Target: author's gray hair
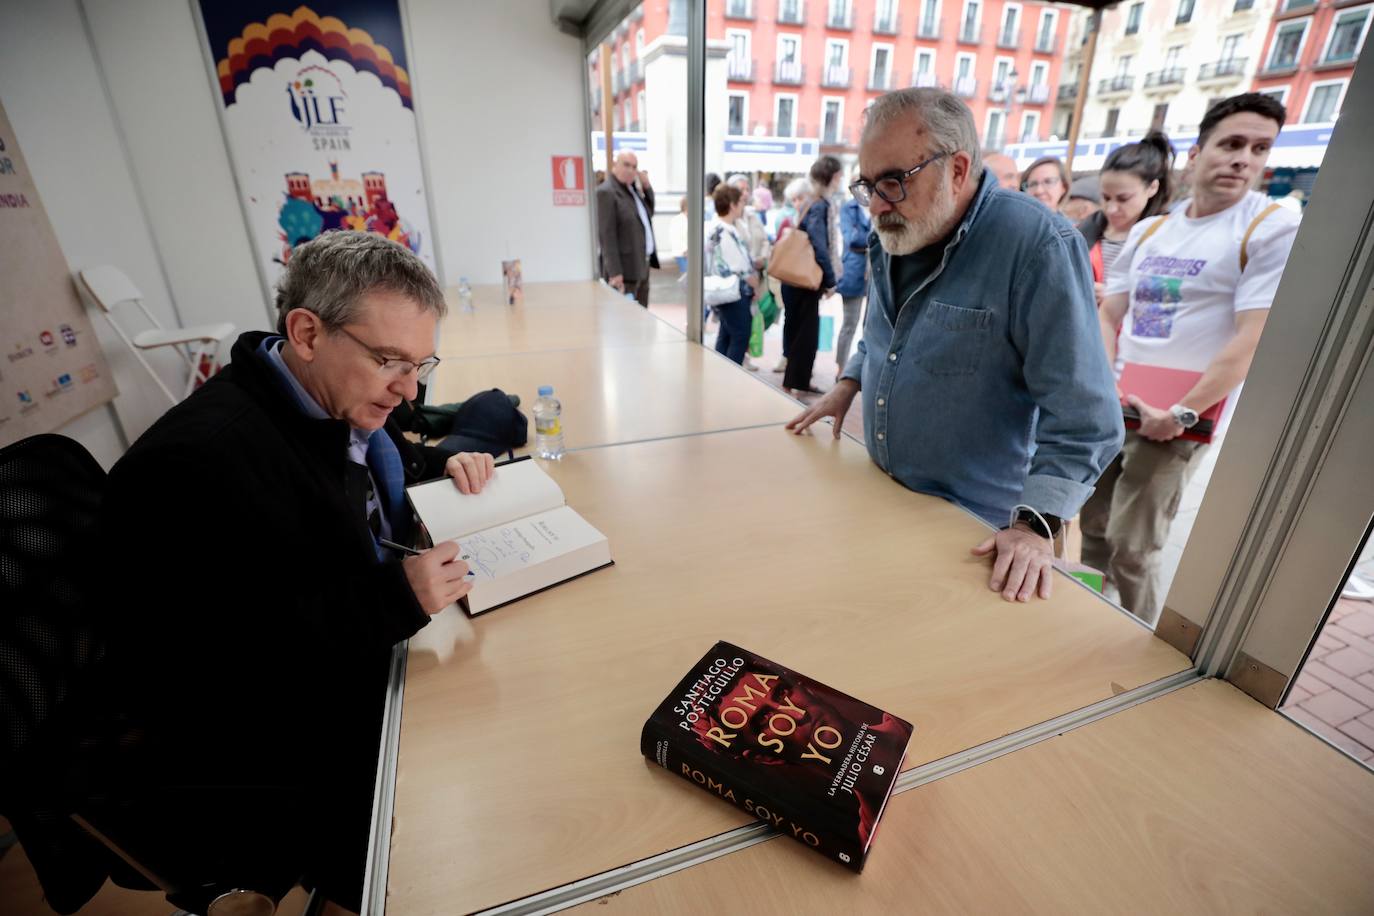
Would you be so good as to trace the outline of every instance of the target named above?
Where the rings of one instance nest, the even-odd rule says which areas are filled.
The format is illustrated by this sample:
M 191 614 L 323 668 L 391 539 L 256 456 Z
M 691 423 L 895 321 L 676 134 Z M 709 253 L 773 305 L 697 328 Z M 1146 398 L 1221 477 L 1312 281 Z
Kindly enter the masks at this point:
M 952 93 L 936 88 L 908 88 L 887 93 L 879 97 L 867 111 L 861 141 L 879 128 L 904 119 L 917 119 L 933 141 L 933 152 L 951 153 L 965 151 L 971 158 L 970 172 L 976 179 L 982 172 L 982 159 L 975 122 L 971 111 L 963 101 Z
M 443 294 L 434 276 L 420 259 L 404 246 L 373 233 L 340 229 L 325 233 L 294 248 L 278 285 L 275 304 L 278 314 L 277 331 L 284 334 L 287 313 L 300 307 L 317 315 L 326 327 L 335 330 L 355 320 L 361 296 L 377 290 L 401 294 L 416 302 L 420 308 L 442 318 L 447 309 Z

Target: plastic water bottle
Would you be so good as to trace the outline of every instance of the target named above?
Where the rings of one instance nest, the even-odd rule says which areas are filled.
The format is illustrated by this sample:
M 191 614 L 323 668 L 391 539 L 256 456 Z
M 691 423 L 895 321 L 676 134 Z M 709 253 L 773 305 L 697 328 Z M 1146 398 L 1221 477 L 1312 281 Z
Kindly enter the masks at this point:
M 458 294 L 460 306 L 460 311 L 464 313 L 472 313 L 474 310 L 472 289 L 466 277 L 460 277 L 458 288 Z
M 539 396 L 533 406 L 533 411 L 536 433 L 536 453 L 538 457 L 551 460 L 559 460 L 564 452 L 564 440 L 561 422 L 561 404 L 553 395 L 553 386 L 541 386 L 538 390 Z

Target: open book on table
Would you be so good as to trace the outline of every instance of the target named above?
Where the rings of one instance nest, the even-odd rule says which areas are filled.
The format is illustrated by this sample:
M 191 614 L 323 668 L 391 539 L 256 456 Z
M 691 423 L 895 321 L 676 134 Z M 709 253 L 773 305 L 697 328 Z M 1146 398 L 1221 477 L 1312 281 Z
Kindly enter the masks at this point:
M 566 504 L 564 494 L 554 480 L 533 460 L 520 460 L 497 467 L 495 475 L 478 495 L 462 495 L 449 477 L 408 487 L 407 497 L 435 543 L 456 540 L 474 576 L 474 585 L 467 598 L 467 612 L 475 615 L 613 563 L 606 537 Z

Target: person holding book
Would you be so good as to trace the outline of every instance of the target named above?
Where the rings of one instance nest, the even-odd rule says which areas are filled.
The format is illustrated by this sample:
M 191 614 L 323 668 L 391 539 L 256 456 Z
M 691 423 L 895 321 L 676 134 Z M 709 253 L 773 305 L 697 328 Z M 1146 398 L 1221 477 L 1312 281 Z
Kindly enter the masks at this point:
M 862 389 L 865 440 L 874 463 L 905 486 L 956 502 L 1003 530 L 972 549 L 994 559 L 989 585 L 1009 601 L 1050 596 L 1053 541 L 1063 519 L 1075 515 L 1123 441 L 1122 418 L 1098 330 L 1087 252 L 1081 237 L 1066 221 L 1026 195 L 1001 189 L 993 173 L 983 168 L 972 114 L 964 102 L 944 90 L 921 88 L 887 93 L 869 109 L 860 143 L 860 174 L 850 191 L 869 208 L 877 238 L 869 245 L 870 299 L 862 338 L 834 390 L 786 425 L 797 434 L 825 416 L 833 417 L 836 438 L 852 400 Z
M 1186 374 L 1179 398 L 1164 400 L 1144 390 L 1123 390 L 1127 406 L 1138 416 L 1139 429 L 1130 430 L 1120 457 L 1107 469 L 1083 511 L 1083 562 L 1102 570 L 1126 608 L 1151 623 L 1163 604 L 1157 580 L 1161 551 L 1186 484 L 1202 459 L 1208 437 L 1193 432 L 1202 417 L 1222 402 L 1211 436 L 1220 432 L 1247 373 L 1301 219 L 1253 190 L 1286 117 L 1284 106 L 1268 95 L 1247 93 L 1216 102 L 1202 120 L 1197 143 L 1189 150 L 1193 195 L 1132 228 L 1108 275 L 1100 312 L 1101 334 L 1108 358 L 1123 364 L 1122 389 L 1130 377 L 1159 377 L 1161 371 Z
M 490 455 L 449 453 L 408 442 L 390 415 L 433 370 L 436 323 L 446 310 L 444 295 L 427 267 L 409 250 L 372 233 L 336 230 L 295 248 L 277 287 L 277 332 L 248 331 L 237 338 L 231 364 L 149 428 L 111 470 L 102 513 L 104 556 L 92 559 L 107 590 L 108 631 L 104 657 L 71 706 L 77 750 L 59 758 L 107 798 L 136 800 L 200 785 L 244 799 L 244 818 L 303 833 L 300 866 L 333 902 L 359 909 L 386 682 L 391 649 L 472 588 L 454 542 L 402 559 L 386 543 L 417 544 L 422 535 L 401 492 L 405 482 L 448 474 L 464 494 L 481 491 L 494 472 Z M 285 794 L 293 810 L 252 807 Z

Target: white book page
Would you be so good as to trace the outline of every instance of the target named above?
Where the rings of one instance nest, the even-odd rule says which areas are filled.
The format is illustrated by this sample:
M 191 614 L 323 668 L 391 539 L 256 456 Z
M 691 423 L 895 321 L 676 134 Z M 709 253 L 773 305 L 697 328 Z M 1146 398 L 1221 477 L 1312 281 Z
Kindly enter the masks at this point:
M 461 556 L 472 570 L 475 592 L 483 583 L 518 574 L 525 570 L 565 554 L 605 540 L 604 536 L 573 509 L 565 506 L 460 537 Z
M 554 480 L 532 459 L 497 467 L 494 476 L 478 494 L 463 495 L 449 477 L 406 489 L 409 499 L 436 544 L 555 508 L 564 504 L 564 495 Z

